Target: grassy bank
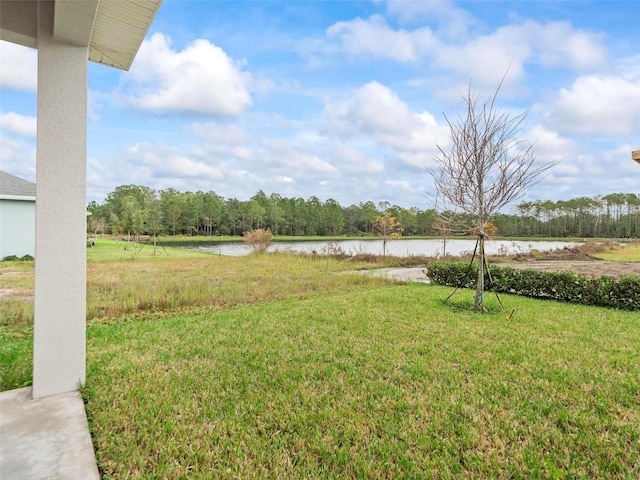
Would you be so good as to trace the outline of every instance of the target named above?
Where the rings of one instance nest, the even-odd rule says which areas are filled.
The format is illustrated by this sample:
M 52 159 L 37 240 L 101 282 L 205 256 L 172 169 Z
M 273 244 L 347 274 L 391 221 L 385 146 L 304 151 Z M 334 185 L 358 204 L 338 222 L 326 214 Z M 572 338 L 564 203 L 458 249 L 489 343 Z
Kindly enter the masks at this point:
M 100 243 L 88 252 L 88 303 L 90 311 L 87 343 L 88 377 L 83 391 L 98 461 L 104 478 L 637 478 L 640 474 L 640 368 L 640 313 L 500 296 L 509 311 L 515 307 L 515 315 L 508 321 L 492 295 L 486 299 L 489 315 L 470 314 L 473 292 L 459 291 L 446 306 L 441 301 L 452 289 L 426 285 L 398 285 L 377 277 L 337 274 L 367 264 L 318 260 L 285 254 L 229 258 L 183 251 L 158 256 L 144 251 L 135 256 L 114 245 Z M 3 389 L 30 384 L 32 337 L 29 322 L 4 322 L 0 330 L 0 374 Z M 0 281 L 32 289 L 32 266 L 2 265 Z
M 108 321 L 138 312 L 165 314 L 193 308 L 217 308 L 261 301 L 303 296 L 311 292 L 326 291 L 379 281 L 363 278 L 357 275 L 345 276 L 326 275 L 330 273 L 371 266 L 362 262 L 339 262 L 332 259 L 324 259 L 312 262 L 302 256 L 280 255 L 233 257 L 218 256 L 179 248 L 156 248 L 106 240 L 98 240 L 95 247 L 87 249 L 87 320 L 92 321 Z M 4 262 L 0 268 L 0 289 L 13 289 L 11 296 L 0 299 L 3 312 L 1 324 L 26 327 L 31 324 L 33 316 L 32 298 L 34 277 L 34 262 Z

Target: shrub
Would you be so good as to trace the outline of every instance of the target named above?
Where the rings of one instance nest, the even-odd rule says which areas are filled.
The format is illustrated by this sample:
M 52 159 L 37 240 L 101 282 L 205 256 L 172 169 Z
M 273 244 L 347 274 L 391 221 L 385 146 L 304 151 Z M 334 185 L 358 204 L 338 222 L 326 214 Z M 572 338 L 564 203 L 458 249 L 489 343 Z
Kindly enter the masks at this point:
M 378 258 L 375 254 L 365 253 L 360 253 L 349 258 L 349 261 L 357 262 L 376 263 L 378 262 Z
M 21 257 L 19 257 L 15 255 L 11 255 L 3 257 L 1 261 L 3 262 L 8 261 L 34 261 L 34 257 L 28 254 L 25 255 Z
M 245 244 L 249 245 L 254 253 L 261 253 L 265 252 L 272 242 L 273 235 L 270 229 L 256 229 L 244 233 L 243 238 Z
M 323 253 L 327 256 L 334 258 L 345 258 L 347 255 L 342 246 L 338 242 L 332 241 L 334 242 L 328 242 L 325 246 Z
M 588 305 L 609 307 L 627 310 L 640 310 L 640 277 L 630 276 L 617 278 L 606 276 L 591 278 L 566 271 L 547 272 L 492 266 L 490 272 L 485 272 L 485 290 L 514 294 L 536 298 Z M 477 265 L 470 266 L 461 262 L 436 262 L 427 265 L 427 275 L 433 283 L 462 288 L 475 288 L 477 273 Z

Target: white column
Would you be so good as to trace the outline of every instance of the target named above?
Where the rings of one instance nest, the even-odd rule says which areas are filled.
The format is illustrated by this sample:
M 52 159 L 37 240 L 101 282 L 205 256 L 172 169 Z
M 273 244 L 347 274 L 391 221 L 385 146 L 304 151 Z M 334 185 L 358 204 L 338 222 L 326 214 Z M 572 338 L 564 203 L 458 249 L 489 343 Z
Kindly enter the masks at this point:
M 54 3 L 40 0 L 38 8 L 38 74 L 37 119 L 35 292 L 33 397 L 37 398 L 76 390 L 85 381 L 86 367 L 86 162 L 87 114 L 87 70 L 88 48 L 57 42 L 52 39 Z

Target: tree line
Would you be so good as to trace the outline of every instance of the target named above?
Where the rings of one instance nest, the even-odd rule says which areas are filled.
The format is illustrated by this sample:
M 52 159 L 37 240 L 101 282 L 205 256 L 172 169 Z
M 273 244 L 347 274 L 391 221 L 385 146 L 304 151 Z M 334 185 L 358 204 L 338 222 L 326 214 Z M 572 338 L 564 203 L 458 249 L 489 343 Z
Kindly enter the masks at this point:
M 332 198 L 322 202 L 316 196 L 290 198 L 274 193 L 267 195 L 261 190 L 247 201 L 241 201 L 235 198 L 226 199 L 212 191 L 182 192 L 172 188 L 156 191 L 146 186 L 124 185 L 115 188 L 102 203 L 92 202 L 88 205 L 89 217 L 88 228 L 92 233 L 212 236 L 219 235 L 240 236 L 248 231 L 261 228 L 271 230 L 274 235 L 313 236 L 366 235 L 379 233 L 378 217 L 388 215 L 401 227 L 403 236 L 443 235 L 440 219 L 443 213 L 432 209 L 406 208 L 386 202 L 375 203 L 370 201 L 344 207 Z M 508 214 L 498 213 L 491 219 L 502 236 L 602 237 L 640 237 L 640 195 L 619 193 L 600 197 L 583 197 L 565 201 L 545 201 L 523 202 L 515 206 L 515 213 Z M 455 214 L 446 211 L 448 219 Z M 464 214 L 458 214 L 461 218 L 464 224 Z

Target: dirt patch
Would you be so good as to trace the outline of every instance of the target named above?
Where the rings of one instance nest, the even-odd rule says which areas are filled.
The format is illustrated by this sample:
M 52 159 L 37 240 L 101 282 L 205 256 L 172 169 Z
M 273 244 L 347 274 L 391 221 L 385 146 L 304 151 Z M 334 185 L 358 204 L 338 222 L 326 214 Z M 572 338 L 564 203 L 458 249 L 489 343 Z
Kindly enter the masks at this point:
M 591 254 L 604 251 L 606 245 L 595 242 L 587 242 L 586 244 L 575 247 L 567 247 L 547 252 L 534 252 L 522 254 L 517 254 L 505 261 L 495 261 L 496 265 L 515 268 L 553 272 L 558 271 L 568 271 L 593 278 L 605 275 L 615 277 L 635 275 L 640 277 L 640 262 L 608 262 Z
M 555 261 L 559 260 L 564 261 L 599 261 L 601 260 L 585 252 L 580 247 L 563 247 L 565 248 L 552 251 L 544 252 L 518 253 L 512 257 L 514 262 L 527 262 L 550 261 Z
M 12 298 L 30 301 L 33 301 L 33 292 L 29 290 L 13 289 L 4 289 L 0 288 L 0 299 L 5 298 Z
M 490 265 L 551 272 L 560 271 L 570 271 L 574 273 L 594 278 L 605 275 L 615 277 L 636 275 L 640 277 L 640 262 L 611 262 L 600 260 L 581 261 L 563 260 L 549 260 L 545 261 L 517 262 L 504 262 L 496 263 L 490 262 Z M 366 275 L 373 275 L 408 282 L 430 283 L 425 273 L 425 267 L 409 268 L 387 268 L 357 271 Z
M 568 271 L 594 278 L 606 275 L 615 277 L 635 275 L 640 277 L 640 263 L 636 262 L 611 262 L 600 260 L 593 261 L 553 260 L 547 260 L 543 261 L 496 263 L 495 265 L 514 268 L 552 272 L 559 271 Z

